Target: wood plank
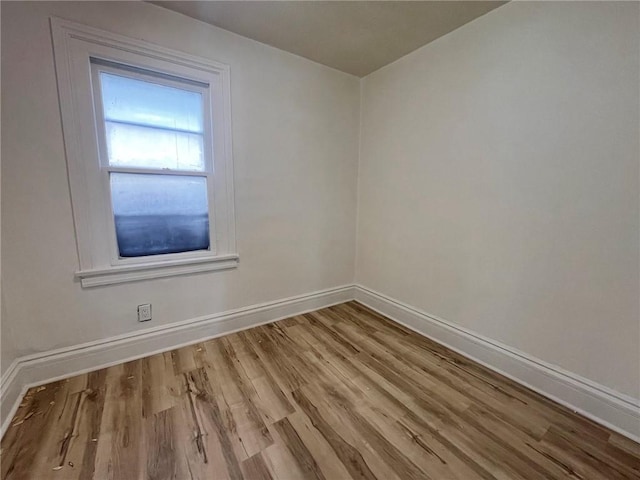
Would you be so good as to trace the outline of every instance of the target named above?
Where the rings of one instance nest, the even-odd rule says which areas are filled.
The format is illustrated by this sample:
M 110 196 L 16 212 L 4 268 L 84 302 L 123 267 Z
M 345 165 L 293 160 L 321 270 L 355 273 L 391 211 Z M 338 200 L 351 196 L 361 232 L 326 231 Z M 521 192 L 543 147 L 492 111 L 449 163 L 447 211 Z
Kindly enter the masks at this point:
M 171 356 L 175 376 L 194 370 L 198 367 L 194 356 L 195 350 L 194 346 L 188 346 L 180 349 L 171 351 L 170 354 Z
M 236 356 L 231 344 L 223 339 L 219 339 L 216 345 L 211 346 L 210 351 L 217 370 L 220 374 L 222 393 L 234 419 L 238 438 L 246 454 L 246 458 L 251 457 L 273 443 L 270 433 L 256 405 L 258 395 Z
M 287 419 L 311 454 L 317 463 L 325 478 L 330 479 L 347 479 L 352 478 L 347 469 L 336 454 L 327 440 L 313 424 L 311 420 L 305 414 L 300 411 L 296 411 L 287 417 Z
M 272 425 L 277 432 L 282 442 L 287 448 L 295 459 L 305 478 L 313 478 L 319 480 L 325 480 L 325 477 L 313 456 L 287 418 L 283 418 Z
M 142 376 L 142 410 L 144 419 L 150 417 L 157 413 L 175 406 L 180 393 L 180 384 L 176 376 L 171 355 L 169 354 L 158 354 L 141 360 Z
M 33 459 L 39 456 L 44 439 L 43 431 L 51 428 L 57 421 L 53 407 L 57 401 L 60 406 L 67 392 L 63 386 L 65 382 L 55 382 L 45 386 L 30 389 L 27 393 L 20 408 L 10 425 L 8 434 L 2 439 L 2 458 L 1 467 L 3 480 L 23 479 L 29 478 L 34 468 Z
M 106 388 L 106 369 L 87 374 L 86 389 L 81 392 L 80 404 L 67 455 L 67 466 L 73 466 L 71 472 L 68 468 L 65 472 L 65 478 L 70 480 L 76 478 L 80 480 L 93 477 L 100 433 L 101 423 L 104 407 Z
M 331 404 L 334 408 L 339 407 L 339 414 L 342 419 L 350 424 L 354 430 L 358 433 L 360 438 L 366 439 L 367 442 L 383 462 L 387 465 L 401 478 L 423 479 L 428 480 L 432 477 L 418 467 L 388 440 L 367 418 L 360 414 L 355 406 L 344 393 L 333 387 L 322 386 L 325 390 L 323 393 L 331 399 Z
M 176 408 L 177 438 L 181 439 L 180 444 L 180 452 L 186 464 L 189 477 L 194 479 L 227 480 L 233 478 L 240 478 L 238 463 L 229 444 L 228 438 L 220 438 L 220 418 L 215 399 L 209 386 L 209 380 L 205 369 L 197 369 L 183 375 L 186 393 L 181 398 Z
M 146 475 L 144 478 L 151 480 L 168 480 L 178 478 L 187 478 L 183 476 L 187 471 L 186 466 L 180 457 L 178 450 L 179 446 L 175 431 L 176 427 L 175 414 L 176 409 L 173 407 L 161 411 L 148 417 L 145 421 L 146 432 L 145 437 L 147 443 L 146 448 L 147 453 L 145 469 Z
M 107 387 L 95 461 L 95 467 L 94 478 L 113 480 L 138 477 L 142 469 L 144 456 L 140 454 L 144 441 L 141 390 L 141 360 L 131 362 L 113 367 L 107 368 L 106 379 Z
M 254 480 L 272 480 L 273 478 L 270 473 L 267 467 L 261 454 L 257 454 L 242 462 L 242 471 L 244 478 Z
M 331 447 L 336 455 L 342 462 L 344 466 L 348 471 L 352 478 L 357 479 L 375 480 L 376 477 L 367 464 L 360 452 L 340 435 L 329 422 L 327 418 L 321 414 L 317 407 L 300 391 L 294 391 L 293 395 L 298 405 L 311 421 L 313 425 L 325 439 Z

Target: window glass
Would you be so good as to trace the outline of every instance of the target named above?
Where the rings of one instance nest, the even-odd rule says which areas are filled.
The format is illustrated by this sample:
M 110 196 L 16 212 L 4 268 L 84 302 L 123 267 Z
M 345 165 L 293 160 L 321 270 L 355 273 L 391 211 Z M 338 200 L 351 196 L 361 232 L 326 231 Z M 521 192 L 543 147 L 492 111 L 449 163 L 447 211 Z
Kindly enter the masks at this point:
M 111 166 L 146 168 L 168 169 L 194 171 L 204 171 L 203 139 L 201 135 L 175 131 L 108 122 L 106 122 L 106 134 L 109 162 Z
M 205 167 L 203 147 L 203 100 L 202 93 L 100 71 L 100 80 L 109 162 L 112 166 L 204 171 Z
M 121 257 L 132 257 L 184 252 L 196 250 L 208 250 L 210 245 L 206 178 L 195 176 L 141 174 L 118 173 L 111 172 L 110 177 L 111 195 L 119 253 Z

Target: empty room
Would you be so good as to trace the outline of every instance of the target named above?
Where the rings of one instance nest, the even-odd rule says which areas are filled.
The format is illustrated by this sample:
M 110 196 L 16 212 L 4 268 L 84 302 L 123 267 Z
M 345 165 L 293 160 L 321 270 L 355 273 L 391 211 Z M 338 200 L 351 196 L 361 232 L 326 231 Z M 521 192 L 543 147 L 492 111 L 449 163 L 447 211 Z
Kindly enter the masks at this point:
M 0 480 L 350 480 L 544 480 L 640 480 L 640 1 L 525 1 L 1 1 L 0 320 Z

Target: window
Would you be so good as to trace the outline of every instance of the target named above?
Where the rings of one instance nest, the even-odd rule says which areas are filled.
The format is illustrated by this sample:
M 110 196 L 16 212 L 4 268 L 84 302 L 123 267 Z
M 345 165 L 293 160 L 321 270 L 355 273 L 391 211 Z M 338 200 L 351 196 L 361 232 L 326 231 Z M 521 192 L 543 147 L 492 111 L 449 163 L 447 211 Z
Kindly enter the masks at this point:
M 99 142 L 102 146 L 100 156 L 103 161 L 103 173 L 108 179 L 118 258 L 129 258 L 204 250 L 211 250 L 210 239 L 209 201 L 213 196 L 210 190 L 212 169 L 210 156 L 205 153 L 205 145 L 210 141 L 205 134 L 210 123 L 204 107 L 208 94 L 208 86 L 166 79 L 144 72 L 104 65 L 94 60 L 92 67 L 95 109 L 98 125 Z
M 77 276 L 85 287 L 235 267 L 238 261 L 235 244 L 230 126 L 229 71 L 227 66 L 58 19 L 52 19 L 55 56 L 80 265 Z

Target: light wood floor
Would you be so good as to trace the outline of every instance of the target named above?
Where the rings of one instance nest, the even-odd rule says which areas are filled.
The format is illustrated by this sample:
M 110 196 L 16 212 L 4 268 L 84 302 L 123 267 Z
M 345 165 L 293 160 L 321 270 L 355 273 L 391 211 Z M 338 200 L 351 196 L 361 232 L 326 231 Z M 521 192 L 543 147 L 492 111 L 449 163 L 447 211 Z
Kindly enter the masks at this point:
M 352 302 L 33 389 L 27 395 L 1 443 L 1 479 L 97 479 L 290 479 L 313 478 L 335 480 L 352 478 L 390 480 L 421 479 L 634 479 L 640 478 L 640 446 L 585 419 L 380 316 L 356 303 Z

